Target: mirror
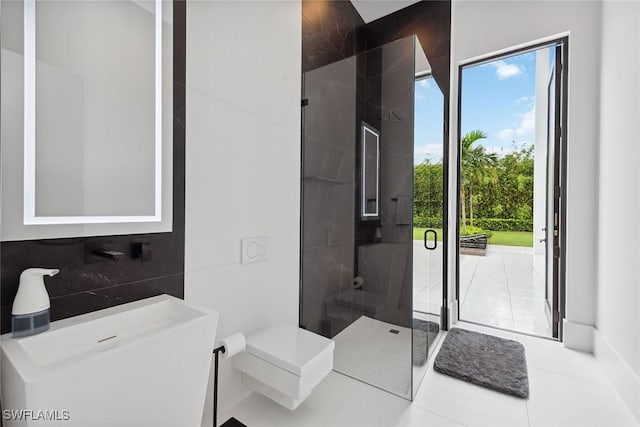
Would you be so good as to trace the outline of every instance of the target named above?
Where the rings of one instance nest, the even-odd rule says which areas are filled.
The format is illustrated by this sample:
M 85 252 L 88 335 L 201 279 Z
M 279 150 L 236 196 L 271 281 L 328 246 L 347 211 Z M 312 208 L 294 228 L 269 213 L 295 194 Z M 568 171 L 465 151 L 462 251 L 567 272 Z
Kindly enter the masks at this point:
M 377 218 L 379 214 L 379 157 L 380 153 L 379 142 L 379 132 L 369 125 L 363 122 L 362 127 L 362 218 Z
M 2 5 L 1 111 L 2 117 L 2 240 L 14 240 L 172 231 L 172 97 L 173 63 L 172 4 L 161 0 L 141 1 L 78 2 L 25 0 L 21 2 L 7 2 Z

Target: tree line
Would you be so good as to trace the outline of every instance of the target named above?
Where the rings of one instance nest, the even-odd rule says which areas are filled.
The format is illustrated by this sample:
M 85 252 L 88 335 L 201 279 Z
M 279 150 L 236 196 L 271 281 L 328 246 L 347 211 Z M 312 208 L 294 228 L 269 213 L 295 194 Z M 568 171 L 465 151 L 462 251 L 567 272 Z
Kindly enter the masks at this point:
M 533 224 L 533 197 L 534 171 L 533 146 L 514 146 L 511 152 L 502 156 L 490 153 L 478 141 L 487 137 L 483 131 L 471 131 L 461 139 L 461 181 L 460 192 L 461 230 L 465 235 L 467 226 L 478 227 L 493 231 L 532 231 Z M 443 162 L 432 162 L 427 159 L 422 163 L 414 166 L 414 224 L 420 227 L 441 227 L 443 207 Z

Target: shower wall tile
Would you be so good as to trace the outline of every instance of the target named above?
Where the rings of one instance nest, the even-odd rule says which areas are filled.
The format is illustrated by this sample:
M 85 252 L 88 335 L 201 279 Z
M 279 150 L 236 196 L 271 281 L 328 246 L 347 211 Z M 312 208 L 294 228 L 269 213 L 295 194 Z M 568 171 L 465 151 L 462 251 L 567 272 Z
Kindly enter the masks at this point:
M 364 22 L 350 1 L 330 0 L 304 0 L 302 4 L 303 38 L 304 47 L 302 55 L 303 73 L 354 55 L 363 50 L 365 45 L 364 36 Z
M 314 178 L 325 178 L 329 180 L 333 180 L 343 184 L 354 184 L 355 157 L 354 153 L 341 150 L 333 146 L 310 137 L 305 138 L 304 163 L 304 171 L 305 177 Z
M 375 128 L 376 130 L 380 131 L 382 115 L 381 110 L 382 105 L 381 96 L 381 89 L 382 77 L 380 73 L 372 77 L 367 76 L 365 80 L 364 107 L 364 121 Z
M 406 197 L 412 200 L 413 192 L 414 101 L 414 37 L 407 37 L 382 47 L 381 100 L 381 113 L 382 117 L 381 130 L 381 219 L 383 234 L 382 242 L 393 242 L 396 258 L 405 258 L 403 264 L 397 262 L 393 264 L 397 270 L 394 279 L 388 283 L 388 297 L 393 308 L 385 314 L 385 321 L 402 326 L 409 326 L 412 314 L 411 299 L 412 292 L 413 250 L 413 232 L 411 224 L 403 225 L 397 223 L 400 215 L 411 219 L 413 211 L 411 203 L 403 205 L 396 199 Z M 403 213 L 398 209 L 406 209 Z
M 305 48 L 302 54 L 302 69 L 303 73 L 329 64 L 335 61 L 336 58 L 343 59 L 328 39 L 324 37 L 319 29 L 315 26 L 303 14 L 302 18 L 303 36 L 303 43 Z
M 334 1 L 303 1 L 303 97 L 309 101 L 303 112 L 303 215 L 302 252 L 301 324 L 309 330 L 329 336 L 335 328 L 326 314 L 327 306 L 339 292 L 349 287 L 354 275 L 354 236 L 356 137 L 358 117 L 357 87 L 359 83 L 355 53 L 362 48 L 361 31 L 364 24 L 350 2 Z
M 414 47 L 412 35 L 417 33 L 442 87 L 448 88 L 450 32 L 450 1 L 421 2 L 404 10 L 368 24 L 359 24 L 360 30 L 350 31 L 355 21 L 347 19 L 345 10 L 353 8 L 349 2 L 321 1 L 303 1 L 303 78 L 304 96 L 309 102 L 303 113 L 303 179 L 303 236 L 301 302 L 301 324 L 311 330 L 332 337 L 365 313 L 348 305 L 349 298 L 336 298 L 337 294 L 350 289 L 351 277 L 365 275 L 365 290 L 386 298 L 385 309 L 375 314 L 376 318 L 395 325 L 410 327 L 412 318 L 413 234 L 411 225 L 396 225 L 397 202 L 390 199 L 404 196 L 411 198 L 413 194 Z M 360 134 L 363 120 L 381 132 L 381 201 L 380 219 L 366 221 L 360 218 L 361 147 Z M 379 224 L 382 231 L 382 243 L 373 244 Z M 366 247 L 376 256 L 361 257 Z M 354 180 L 342 179 L 344 171 Z M 343 222 L 351 210 L 351 222 Z M 388 371 L 398 374 L 390 362 Z M 410 219 L 412 207 L 405 204 Z M 353 162 L 353 171 L 348 168 L 349 161 Z M 356 53 L 356 58 L 344 59 Z M 325 181 L 310 178 L 325 177 Z
M 398 197 L 412 197 L 413 189 L 413 175 L 409 173 L 404 172 L 407 167 L 411 173 L 413 166 L 413 155 L 394 155 L 392 156 L 381 157 L 381 174 L 383 177 L 383 182 L 385 187 L 383 191 L 384 196 L 381 201 L 384 204 L 388 204 L 395 213 L 396 201 L 392 200 Z M 383 209 L 387 210 L 385 205 Z
M 367 24 L 365 37 L 367 42 L 367 49 L 385 45 L 387 43 L 412 35 L 417 35 L 429 61 L 434 77 L 447 99 L 449 90 L 451 31 L 451 2 L 447 0 L 432 0 L 418 2 L 387 16 Z
M 355 153 L 355 144 L 354 125 L 357 110 L 356 97 L 356 64 L 355 57 L 339 61 L 327 66 L 305 73 L 304 96 L 308 101 L 308 105 L 304 109 L 304 129 L 305 137 L 310 137 L 350 153 Z
M 385 133 L 385 140 L 387 144 L 381 144 L 381 157 L 383 158 L 400 156 L 413 158 L 413 116 L 399 115 L 400 119 L 395 119 L 391 120 L 385 119 L 382 123 L 382 132 Z
M 401 326 L 408 326 L 408 321 L 411 316 L 411 307 L 403 301 L 404 284 L 411 281 L 412 264 L 411 259 L 411 247 L 403 243 L 378 243 L 358 246 L 358 259 L 359 273 L 364 279 L 364 289 L 384 298 L 386 302 L 385 309 L 376 315 L 376 319 Z
M 353 186 L 314 179 L 305 179 L 303 230 L 303 248 L 309 248 L 334 244 L 341 242 L 352 242 L 354 238 L 353 223 L 354 202 L 353 195 Z
M 303 292 L 311 292 L 302 301 L 303 320 L 308 309 L 315 314 L 305 322 L 322 329 L 322 310 L 313 304 L 327 296 L 329 287 L 318 278 L 306 277 L 305 268 L 313 268 L 316 273 L 332 268 L 325 264 L 329 255 L 319 250 L 325 245 L 341 241 L 345 232 L 338 224 L 345 213 L 340 207 L 329 209 L 327 205 L 342 205 L 344 189 L 338 189 L 346 158 L 338 149 L 355 153 L 353 190 L 353 238 L 356 245 L 373 242 L 376 226 L 382 224 L 382 242 L 393 242 L 406 249 L 404 271 L 391 282 L 386 278 L 380 278 L 392 292 L 394 309 L 388 313 L 387 320 L 407 326 L 410 318 L 412 229 L 410 225 L 396 225 L 397 202 L 390 199 L 404 196 L 411 197 L 413 192 L 413 106 L 414 98 L 413 39 L 398 40 L 417 33 L 439 80 L 448 87 L 448 68 L 450 17 L 450 2 L 423 2 L 364 26 L 364 38 L 356 33 L 356 53 L 395 42 L 393 48 L 374 49 L 356 57 L 352 63 L 340 63 L 345 54 L 350 55 L 351 33 L 343 31 L 349 21 L 335 18 L 341 9 L 332 1 L 303 1 L 303 64 L 305 96 L 309 101 L 304 117 L 305 147 L 304 160 L 305 176 L 323 177 L 336 181 L 334 187 L 304 179 L 304 211 L 303 247 L 316 251 L 308 257 L 306 248 L 303 257 Z M 360 176 L 360 127 L 363 120 L 381 132 L 381 208 L 379 220 L 363 221 L 359 218 Z M 355 115 L 352 115 L 351 104 L 347 103 L 348 112 L 335 102 L 350 91 L 355 91 Z M 353 144 L 348 138 L 349 121 L 352 125 Z M 348 81 L 352 72 L 351 67 L 355 68 L 355 81 Z M 338 97 L 332 98 L 332 88 L 340 90 Z M 354 258 L 353 265 L 357 270 L 360 264 Z M 399 252 L 391 258 L 403 258 Z M 332 47 L 338 54 L 332 58 Z M 339 7 L 349 7 L 347 1 Z M 334 231 L 337 241 L 331 238 Z
M 305 250 L 302 260 L 302 266 L 305 273 L 305 286 L 302 291 L 302 302 L 306 308 L 302 313 L 301 323 L 308 329 L 321 334 L 327 335 L 330 330 L 329 320 L 325 314 L 326 306 L 331 303 L 338 294 L 349 287 L 353 276 L 353 241 L 338 244 L 314 248 Z
M 413 197 L 413 89 L 414 83 L 413 38 L 406 38 L 382 47 L 382 66 L 385 71 L 379 74 L 380 84 L 380 94 L 382 118 L 381 125 L 381 208 L 380 220 L 382 227 L 382 241 L 408 245 L 412 245 L 411 225 L 397 225 L 398 209 L 398 197 Z M 405 216 L 412 217 L 411 212 L 404 212 Z M 388 115 L 392 110 L 396 115 Z M 410 205 L 405 209 L 411 209 Z

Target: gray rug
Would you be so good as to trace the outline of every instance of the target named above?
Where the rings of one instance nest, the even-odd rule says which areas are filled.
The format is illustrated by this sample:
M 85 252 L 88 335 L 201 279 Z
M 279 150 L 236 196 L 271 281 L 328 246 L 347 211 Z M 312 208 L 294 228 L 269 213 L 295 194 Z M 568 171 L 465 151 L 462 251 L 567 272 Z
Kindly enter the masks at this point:
M 453 328 L 447 334 L 434 362 L 434 369 L 438 372 L 507 394 L 523 398 L 528 397 L 529 391 L 528 378 L 524 346 L 518 342 L 484 334 L 457 328 Z
M 434 341 L 440 329 L 437 323 L 430 321 L 426 321 L 421 319 L 413 318 L 413 364 L 416 366 L 421 366 L 426 363 L 429 350 L 429 348 Z

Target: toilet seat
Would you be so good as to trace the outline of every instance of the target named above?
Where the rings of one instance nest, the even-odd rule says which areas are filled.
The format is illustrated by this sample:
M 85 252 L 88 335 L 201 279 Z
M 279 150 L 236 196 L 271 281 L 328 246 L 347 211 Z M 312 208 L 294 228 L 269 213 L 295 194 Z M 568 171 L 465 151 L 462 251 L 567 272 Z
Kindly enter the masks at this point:
M 333 352 L 335 345 L 334 341 L 300 328 L 288 325 L 281 325 L 272 327 L 247 337 L 247 345 L 245 351 L 233 357 L 233 366 L 242 372 L 243 383 L 269 397 L 289 409 L 293 410 L 310 394 L 312 390 L 333 368 Z

